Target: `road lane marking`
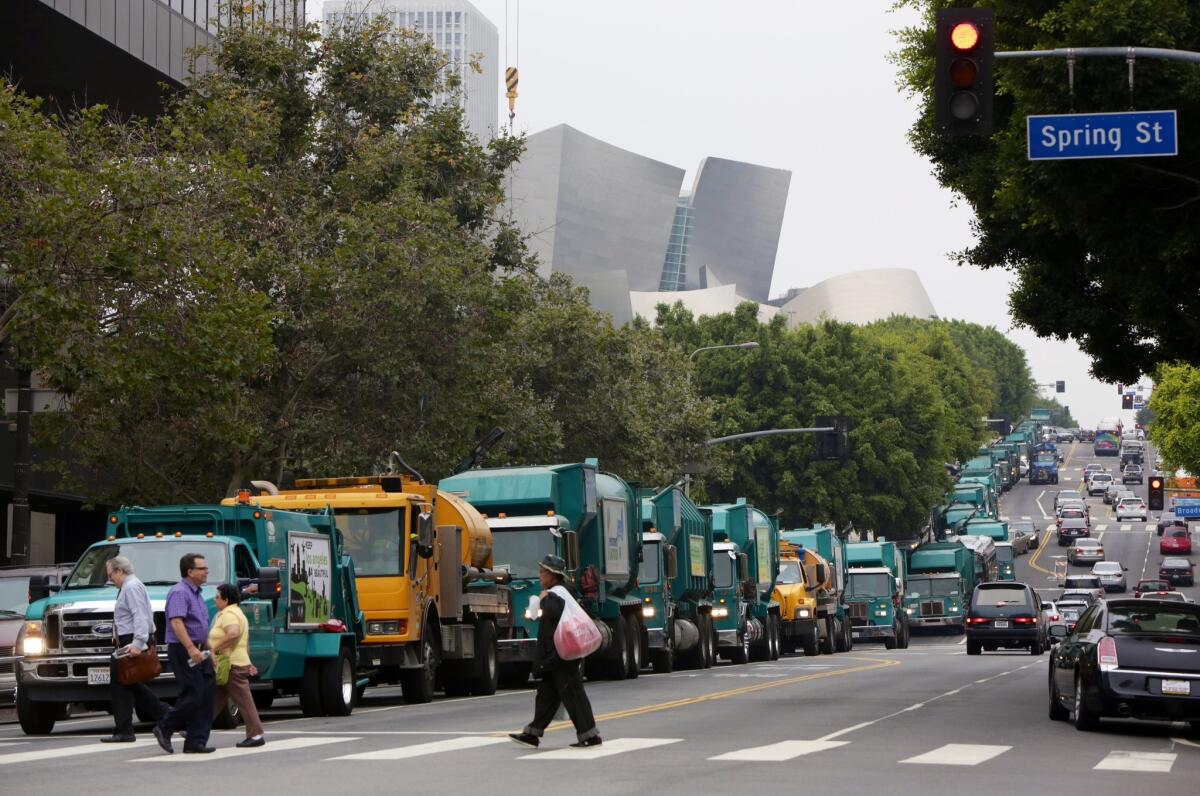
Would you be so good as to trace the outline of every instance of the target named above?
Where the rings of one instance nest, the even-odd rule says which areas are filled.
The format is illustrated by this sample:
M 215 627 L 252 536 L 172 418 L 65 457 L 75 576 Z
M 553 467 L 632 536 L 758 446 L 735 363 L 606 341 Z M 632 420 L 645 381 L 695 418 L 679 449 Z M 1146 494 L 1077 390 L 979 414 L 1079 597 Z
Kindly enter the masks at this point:
M 508 739 L 491 736 L 465 736 L 454 738 L 400 747 L 357 753 L 331 758 L 328 760 L 400 760 L 453 751 L 461 751 L 510 742 Z
M 844 729 L 823 736 L 817 741 L 828 741 L 841 736 L 870 726 L 888 717 L 882 717 L 882 718 L 860 723 Z
M 256 754 L 293 751 L 310 747 L 361 740 L 359 737 L 300 737 L 277 741 L 270 741 L 264 746 L 243 749 L 235 747 L 225 747 L 208 754 L 199 755 L 178 753 L 169 755 L 161 753 L 153 757 L 139 758 L 128 762 L 183 763 L 209 763 Z
M 1114 750 L 1092 769 L 1097 770 L 1145 772 L 1152 773 L 1169 773 L 1178 755 L 1171 753 L 1158 753 L 1123 751 Z
M 619 738 L 605 741 L 602 745 L 578 749 L 567 748 L 521 756 L 519 760 L 559 761 L 565 760 L 576 761 L 593 760 L 618 754 L 643 750 L 683 742 L 681 738 Z
M 975 766 L 994 758 L 1012 749 L 1012 746 L 1002 745 L 948 744 L 929 752 L 899 761 L 901 763 L 937 765 Z
M 1121 531 L 1130 531 L 1131 529 L 1131 525 L 1129 524 L 1123 524 L 1119 527 Z
M 797 757 L 840 747 L 850 742 L 838 741 L 789 740 L 773 744 L 734 751 L 707 758 L 714 761 L 735 761 L 780 762 L 791 760 Z
M 1047 490 L 1043 490 L 1035 499 L 1035 503 L 1042 515 L 1042 519 L 1048 519 L 1050 518 L 1041 504 L 1041 498 L 1045 495 Z
M 152 738 L 138 740 L 129 744 L 102 744 L 97 741 L 89 744 L 65 747 L 44 748 L 25 752 L 16 752 L 0 755 L 0 765 L 5 765 L 94 754 L 104 752 L 126 751 L 130 749 L 143 748 L 150 746 L 156 746 L 157 742 Z

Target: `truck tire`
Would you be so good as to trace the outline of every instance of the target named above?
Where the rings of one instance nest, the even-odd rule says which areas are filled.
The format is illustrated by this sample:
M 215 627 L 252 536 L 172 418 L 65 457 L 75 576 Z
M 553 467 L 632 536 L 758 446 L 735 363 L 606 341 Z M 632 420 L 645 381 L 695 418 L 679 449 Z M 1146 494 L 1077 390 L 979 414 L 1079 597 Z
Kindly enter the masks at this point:
M 353 710 L 355 699 L 355 667 L 353 655 L 344 645 L 335 658 L 321 660 L 319 675 L 322 705 L 325 715 L 336 716 L 349 716 Z
M 703 661 L 703 669 L 712 668 L 716 663 L 718 657 L 717 652 L 717 638 L 711 615 L 704 615 L 706 632 L 701 636 L 705 639 L 706 649 Z
M 771 632 L 771 646 L 770 661 L 776 661 L 782 657 L 782 623 L 780 618 L 776 613 L 769 616 L 769 624 Z
M 748 626 L 741 634 L 741 643 L 731 651 L 729 658 L 731 662 L 737 665 L 744 665 L 750 661 L 751 651 L 751 644 L 749 640 Z
M 766 661 L 770 659 L 770 650 L 771 646 L 770 631 L 770 619 L 768 615 L 767 621 L 762 622 L 762 631 L 759 640 L 750 644 L 748 654 L 749 661 L 756 662 Z M 749 621 L 746 626 L 749 627 Z
M 825 627 L 826 633 L 824 637 L 820 639 L 819 646 L 820 653 L 825 654 L 833 654 L 835 651 L 835 640 L 833 618 L 827 617 L 825 621 Z
M 305 664 L 304 672 L 300 684 L 299 698 L 302 714 L 307 717 L 324 715 L 321 700 L 319 661 L 315 660 L 308 660 Z
M 629 644 L 624 617 L 618 617 L 611 625 L 613 637 L 609 653 L 609 659 L 604 669 L 609 680 L 623 680 L 627 678 L 630 666 L 629 660 L 630 656 Z
M 672 622 L 664 623 L 664 640 L 662 649 L 650 650 L 650 662 L 654 673 L 661 674 L 670 673 L 674 670 L 675 664 L 674 629 Z M 696 647 L 700 645 L 698 640 Z
M 835 652 L 842 653 L 848 652 L 848 635 L 844 624 L 839 617 L 834 617 L 833 620 L 835 628 Z
M 475 654 L 473 674 L 470 680 L 470 694 L 477 696 L 488 696 L 495 693 L 498 686 L 499 674 L 497 632 L 494 622 L 489 619 L 482 619 L 477 621 L 475 629 Z
M 231 730 L 235 729 L 242 723 L 243 719 L 239 707 L 235 704 L 231 698 L 227 698 L 225 706 L 212 720 L 212 727 L 216 729 L 225 730 Z
M 897 638 L 897 646 L 901 649 L 907 649 L 909 645 L 910 635 L 910 629 L 908 623 L 902 619 L 899 624 L 899 630 Z
M 639 677 L 643 662 L 643 633 L 641 623 L 638 617 L 633 614 L 628 614 L 623 617 L 626 630 L 626 637 L 629 650 L 629 666 L 627 672 L 627 679 L 635 679 Z
M 16 702 L 18 719 L 23 732 L 28 735 L 43 735 L 51 733 L 56 722 L 60 716 L 61 709 L 67 706 L 48 702 L 36 702 L 29 699 L 24 689 L 18 687 Z
M 499 668 L 501 685 L 505 688 L 522 688 L 527 685 L 531 674 L 532 664 L 528 662 L 519 662 L 517 663 L 507 663 L 501 664 Z
M 801 642 L 805 656 L 812 657 L 819 655 L 819 639 L 817 630 L 814 623 L 810 632 L 805 633 L 801 638 Z
M 436 691 L 440 644 L 435 633 L 426 622 L 421 641 L 421 667 L 413 669 L 402 669 L 400 675 L 402 693 L 407 704 L 423 704 L 432 701 Z
M 892 637 L 884 637 L 884 645 L 885 649 L 890 650 L 896 649 L 897 645 L 897 640 L 894 636 Z

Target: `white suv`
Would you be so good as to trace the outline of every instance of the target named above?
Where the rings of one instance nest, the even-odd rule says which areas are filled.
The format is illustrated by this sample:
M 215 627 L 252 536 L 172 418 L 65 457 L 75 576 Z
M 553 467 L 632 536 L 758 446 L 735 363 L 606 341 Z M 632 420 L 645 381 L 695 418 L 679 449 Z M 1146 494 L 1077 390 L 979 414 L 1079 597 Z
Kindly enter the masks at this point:
M 1135 498 L 1124 498 L 1119 501 L 1116 510 L 1116 517 L 1118 521 L 1137 519 L 1144 521 L 1148 521 L 1148 507 L 1142 498 L 1133 497 Z
M 1092 475 L 1088 482 L 1087 491 L 1089 496 L 1104 495 L 1109 486 L 1113 483 L 1113 478 L 1111 474 L 1104 472 L 1100 472 Z

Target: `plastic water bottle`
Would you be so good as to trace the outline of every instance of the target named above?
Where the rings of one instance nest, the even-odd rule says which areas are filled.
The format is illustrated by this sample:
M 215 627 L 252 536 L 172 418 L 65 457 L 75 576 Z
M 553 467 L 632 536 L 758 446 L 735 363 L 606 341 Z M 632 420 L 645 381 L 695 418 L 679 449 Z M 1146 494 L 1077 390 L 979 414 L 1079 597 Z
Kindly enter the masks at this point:
M 206 650 L 202 652 L 201 662 L 202 662 L 211 658 L 211 651 Z M 198 664 L 195 660 L 189 656 L 188 665 L 190 668 L 194 668 Z

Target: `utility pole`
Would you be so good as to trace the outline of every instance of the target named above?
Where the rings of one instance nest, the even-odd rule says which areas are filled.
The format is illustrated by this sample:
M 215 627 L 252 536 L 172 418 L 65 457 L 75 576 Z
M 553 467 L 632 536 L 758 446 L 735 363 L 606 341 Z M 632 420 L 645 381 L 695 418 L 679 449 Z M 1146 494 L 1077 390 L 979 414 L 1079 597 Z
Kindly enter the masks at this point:
M 31 525 L 29 499 L 29 478 L 31 461 L 30 428 L 32 404 L 31 374 L 30 369 L 17 365 L 17 398 L 16 447 L 14 461 L 11 540 L 11 564 L 28 566 L 31 541 Z

